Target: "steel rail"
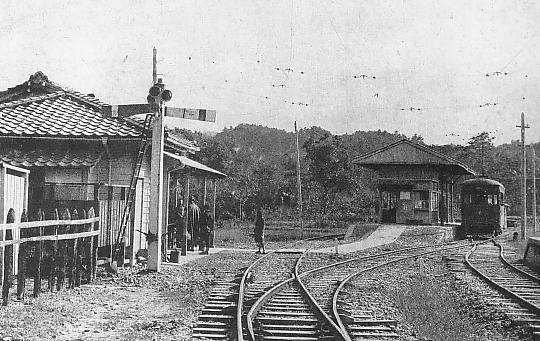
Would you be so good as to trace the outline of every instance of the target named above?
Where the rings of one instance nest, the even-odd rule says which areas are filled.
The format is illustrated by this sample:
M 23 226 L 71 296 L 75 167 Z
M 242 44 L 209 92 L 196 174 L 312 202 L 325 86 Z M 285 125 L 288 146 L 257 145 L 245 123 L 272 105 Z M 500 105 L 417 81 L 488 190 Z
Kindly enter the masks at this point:
M 465 255 L 465 261 L 468 266 L 482 279 L 491 286 L 501 292 L 506 296 L 517 301 L 523 306 L 532 311 L 536 314 L 540 315 L 540 306 L 536 305 L 520 295 L 516 293 L 504 286 L 497 283 L 493 280 L 486 274 L 481 271 L 471 263 L 470 259 L 470 255 L 475 251 L 480 243 L 476 243 Z M 502 249 L 502 248 L 499 248 L 499 253 Z M 499 254 L 499 260 L 500 258 L 500 253 Z
M 337 303 L 339 294 L 343 288 L 351 279 L 364 273 L 382 267 L 396 263 L 414 258 L 423 256 L 448 250 L 466 247 L 468 245 L 453 245 L 434 250 L 428 251 L 421 253 L 400 258 L 392 260 L 363 269 L 357 272 L 351 274 L 342 280 L 334 292 L 332 303 L 332 311 L 336 322 L 339 326 L 348 336 L 350 339 L 350 336 L 338 312 Z
M 284 286 L 294 282 L 294 277 L 283 281 L 277 284 L 262 295 L 253 305 L 248 312 L 246 318 L 246 322 L 248 330 L 249 335 L 253 341 L 255 339 L 255 334 L 253 326 L 253 320 L 254 320 L 253 316 L 261 309 L 263 304 L 267 301 L 278 291 Z
M 332 235 L 327 235 L 309 238 L 300 240 L 290 244 L 286 247 L 281 248 L 277 250 L 270 252 L 254 261 L 245 271 L 241 279 L 239 286 L 239 291 L 237 305 L 236 323 L 237 333 L 237 341 L 244 341 L 243 332 L 243 323 L 242 319 L 243 315 L 243 301 L 245 294 L 245 290 L 246 280 L 248 276 L 252 271 L 255 266 L 271 255 L 296 245 L 307 241 L 311 241 L 321 239 L 339 238 L 339 237 L 343 238 L 345 234 L 330 234 Z
M 299 265 L 301 260 L 306 253 L 307 255 L 307 250 L 299 259 L 295 267 L 295 279 L 299 284 L 302 289 L 309 299 L 311 303 L 311 305 L 317 309 L 319 315 L 322 316 L 334 331 L 334 332 L 338 334 L 341 339 L 345 341 L 352 341 L 348 334 L 337 325 L 329 315 L 325 312 L 321 306 L 316 300 L 314 296 L 310 293 L 306 285 L 300 280 L 299 269 Z
M 449 245 L 455 244 L 460 242 L 450 242 L 448 243 L 442 243 L 426 246 L 420 246 L 400 249 L 396 250 L 388 251 L 376 254 L 353 258 L 346 260 L 334 263 L 317 268 L 306 271 L 299 275 L 300 278 L 304 277 L 315 272 L 321 271 L 331 267 L 342 265 L 348 263 L 359 261 L 382 257 L 389 255 L 401 253 L 406 251 L 410 251 L 440 246 Z

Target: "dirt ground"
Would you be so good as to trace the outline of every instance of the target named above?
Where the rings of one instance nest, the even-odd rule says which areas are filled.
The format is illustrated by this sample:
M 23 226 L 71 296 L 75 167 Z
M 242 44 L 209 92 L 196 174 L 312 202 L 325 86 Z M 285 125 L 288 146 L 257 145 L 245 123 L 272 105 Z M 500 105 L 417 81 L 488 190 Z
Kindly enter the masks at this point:
M 94 283 L 74 289 L 51 293 L 43 293 L 38 299 L 28 298 L 23 302 L 11 301 L 7 307 L 0 307 L 0 340 L 189 340 L 190 331 L 197 319 L 198 312 L 202 309 L 207 295 L 214 282 L 225 276 L 239 272 L 242 267 L 255 259 L 256 255 L 249 253 L 222 252 L 193 262 L 185 266 L 173 265 L 164 265 L 161 273 L 149 273 L 139 267 L 122 271 L 118 277 L 110 277 L 103 270 Z M 27 291 L 30 295 L 31 289 L 28 285 Z

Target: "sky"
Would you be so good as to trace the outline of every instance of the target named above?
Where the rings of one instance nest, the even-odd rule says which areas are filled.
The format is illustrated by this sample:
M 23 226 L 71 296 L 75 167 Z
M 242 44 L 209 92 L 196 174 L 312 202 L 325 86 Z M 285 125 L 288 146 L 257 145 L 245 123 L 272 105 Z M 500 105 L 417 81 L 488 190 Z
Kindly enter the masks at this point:
M 520 139 L 520 114 L 524 112 L 527 125 L 527 142 L 540 142 L 540 22 L 540 2 L 512 0 L 488 1 L 385 0 L 373 1 L 304 0 L 168 1 L 139 0 L 124 1 L 37 1 L 4 0 L 0 14 L 0 35 L 4 44 L 0 57 L 0 90 L 19 84 L 40 69 L 55 83 L 85 93 L 93 93 L 104 102 L 112 104 L 144 103 L 152 80 L 152 48 L 157 47 L 158 72 L 174 95 L 168 106 L 217 110 L 216 123 L 167 118 L 167 125 L 215 132 L 244 122 L 293 131 L 295 120 L 300 128 L 319 126 L 336 134 L 352 133 L 359 130 L 398 131 L 407 135 L 420 134 L 429 144 L 464 143 L 471 137 L 485 131 L 492 132 L 496 145 Z

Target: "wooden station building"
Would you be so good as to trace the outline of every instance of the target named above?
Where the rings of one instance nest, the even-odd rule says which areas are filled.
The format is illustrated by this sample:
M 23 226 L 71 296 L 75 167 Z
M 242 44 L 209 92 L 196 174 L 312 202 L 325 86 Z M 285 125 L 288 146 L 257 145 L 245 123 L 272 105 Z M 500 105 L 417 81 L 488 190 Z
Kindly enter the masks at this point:
M 88 95 L 64 88 L 50 81 L 46 75 L 38 71 L 25 82 L 0 92 L 0 169 L 3 175 L 15 180 L 7 182 L 0 199 L 6 208 L 1 213 L 13 207 L 18 218 L 24 208 L 31 215 L 39 208 L 48 214 L 55 209 L 77 209 L 93 207 L 100 218 L 100 233 L 99 240 L 100 252 L 107 258 L 120 228 L 120 222 L 136 160 L 143 130 L 141 119 L 134 116 L 111 114 L 111 106 L 98 100 L 92 94 Z M 189 183 L 190 178 L 204 179 L 204 195 L 198 195 L 199 203 L 206 203 L 207 196 L 215 198 L 215 180 L 226 175 L 188 158 L 199 150 L 193 142 L 171 134 L 166 129 L 164 138 L 164 175 L 166 180 L 163 184 L 163 231 L 167 231 L 167 206 L 173 194 L 176 198 L 180 194 L 169 190 L 169 184 L 179 183 L 174 189 L 179 192 L 186 187 L 180 183 Z M 149 229 L 151 162 L 150 149 L 145 155 L 137 181 L 133 211 L 123 241 L 126 258 L 133 260 L 138 251 L 148 247 L 147 237 Z M 214 180 L 213 185 L 206 190 L 206 179 Z M 211 210 L 215 215 L 215 201 L 209 200 Z M 2 214 L 0 223 L 5 222 L 6 216 Z
M 385 223 L 426 224 L 436 224 L 442 221 L 449 222 L 454 222 L 459 213 L 459 202 L 455 190 L 456 181 L 462 176 L 475 175 L 474 171 L 461 162 L 438 152 L 424 145 L 404 139 L 356 158 L 352 161 L 357 165 L 378 171 L 377 187 L 379 194 L 379 204 L 378 221 Z

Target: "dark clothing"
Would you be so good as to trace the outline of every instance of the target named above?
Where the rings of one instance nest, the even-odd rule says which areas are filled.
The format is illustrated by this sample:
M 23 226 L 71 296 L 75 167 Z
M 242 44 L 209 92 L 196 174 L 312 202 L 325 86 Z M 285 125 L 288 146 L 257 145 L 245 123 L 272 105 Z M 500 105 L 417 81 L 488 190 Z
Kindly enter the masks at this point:
M 264 220 L 262 217 L 258 217 L 255 223 L 254 236 L 255 241 L 260 248 L 263 245 L 264 241 Z
M 200 249 L 208 252 L 210 245 L 210 239 L 213 229 L 213 219 L 207 210 L 203 210 L 199 217 Z

